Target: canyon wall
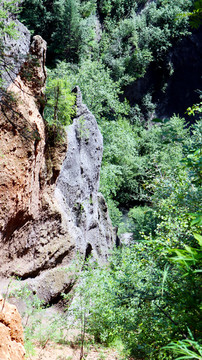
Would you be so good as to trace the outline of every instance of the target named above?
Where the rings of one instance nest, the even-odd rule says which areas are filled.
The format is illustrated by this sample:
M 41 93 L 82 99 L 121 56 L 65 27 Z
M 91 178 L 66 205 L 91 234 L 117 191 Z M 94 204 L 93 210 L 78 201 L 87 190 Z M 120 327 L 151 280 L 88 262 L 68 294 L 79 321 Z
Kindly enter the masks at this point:
M 84 261 L 90 254 L 99 261 L 106 261 L 109 251 L 113 246 L 114 234 L 104 197 L 98 193 L 100 169 L 103 149 L 102 136 L 98 128 L 95 118 L 82 102 L 82 97 L 79 88 L 75 89 L 77 99 L 76 104 L 76 115 L 72 125 L 66 131 L 66 136 L 54 146 L 47 143 L 45 123 L 43 118 L 44 96 L 44 89 L 46 77 L 45 62 L 46 44 L 40 36 L 35 36 L 30 47 L 30 55 L 23 64 L 17 77 L 8 87 L 8 94 L 12 94 L 13 101 L 9 103 L 8 99 L 1 104 L 0 121 L 0 272 L 2 280 L 13 275 L 17 276 L 25 282 L 47 303 L 56 302 L 62 292 L 68 292 L 73 284 L 68 271 L 69 266 L 78 253 Z

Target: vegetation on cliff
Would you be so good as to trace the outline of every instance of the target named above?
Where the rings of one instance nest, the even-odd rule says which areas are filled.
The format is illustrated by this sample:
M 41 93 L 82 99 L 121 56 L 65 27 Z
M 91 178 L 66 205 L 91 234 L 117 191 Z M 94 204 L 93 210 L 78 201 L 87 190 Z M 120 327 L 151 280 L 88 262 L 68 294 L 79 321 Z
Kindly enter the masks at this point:
M 15 28 L 15 24 L 13 20 L 8 21 L 8 17 L 10 12 L 14 13 L 17 11 L 14 0 L 10 0 L 5 3 L 0 4 L 0 97 L 5 96 L 6 92 L 4 86 L 4 82 L 2 76 L 3 72 L 8 72 L 10 67 L 9 64 L 7 56 L 5 53 L 7 49 L 6 48 L 5 41 L 5 36 L 14 37 L 17 35 Z
M 70 90 L 76 85 L 80 85 L 84 101 L 96 117 L 104 138 L 104 151 L 100 187 L 109 205 L 112 221 L 119 229 L 119 233 L 130 232 L 133 236 L 130 246 L 123 246 L 112 254 L 109 265 L 105 268 L 101 268 L 96 264 L 87 265 L 81 276 L 82 280 L 76 291 L 83 296 L 82 318 L 86 329 L 92 334 L 97 341 L 107 344 L 121 344 L 124 349 L 126 359 L 132 356 L 136 359 L 201 359 L 200 334 L 200 324 L 198 320 L 200 312 L 200 296 L 199 292 L 201 256 L 201 197 L 202 159 L 201 155 L 202 129 L 201 122 L 197 116 L 201 110 L 200 104 L 192 110 L 193 124 L 189 125 L 184 119 L 175 114 L 169 119 L 156 118 L 152 89 L 146 92 L 140 102 L 130 103 L 125 97 L 126 87 L 144 77 L 147 71 L 161 71 L 161 92 L 166 90 L 168 80 L 175 70 L 168 53 L 186 36 L 192 32 L 189 22 L 189 14 L 194 19 L 195 14 L 200 14 L 201 1 L 166 0 L 148 1 L 104 0 L 100 2 L 93 0 L 55 0 L 23 0 L 20 17 L 30 30 L 43 36 L 48 42 L 48 64 L 50 68 L 47 89 L 47 106 L 45 110 L 45 118 L 49 124 L 55 127 L 68 124 L 71 120 L 74 97 Z M 74 308 L 78 315 L 81 303 Z M 193 104 L 186 103 L 185 109 Z

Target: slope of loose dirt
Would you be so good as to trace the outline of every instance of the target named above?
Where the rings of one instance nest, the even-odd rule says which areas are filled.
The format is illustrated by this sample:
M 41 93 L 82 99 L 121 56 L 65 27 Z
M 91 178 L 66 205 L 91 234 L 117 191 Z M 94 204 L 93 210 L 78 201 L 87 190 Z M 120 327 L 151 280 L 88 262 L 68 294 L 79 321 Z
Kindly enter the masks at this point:
M 44 349 L 36 345 L 35 349 L 36 353 L 35 356 L 29 356 L 28 359 L 31 360 L 80 360 L 81 350 L 79 346 L 62 345 L 53 343 L 54 342 L 48 342 Z M 82 359 L 89 360 L 120 360 L 120 357 L 116 351 L 112 349 L 107 349 L 91 346 L 93 345 L 87 345 L 84 349 L 84 358 Z

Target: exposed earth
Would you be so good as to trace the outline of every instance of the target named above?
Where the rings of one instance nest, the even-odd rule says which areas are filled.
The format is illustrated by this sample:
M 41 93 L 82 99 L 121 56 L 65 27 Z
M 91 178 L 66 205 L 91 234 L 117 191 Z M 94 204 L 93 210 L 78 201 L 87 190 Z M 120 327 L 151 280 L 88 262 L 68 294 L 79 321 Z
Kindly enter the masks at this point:
M 72 344 L 66 345 L 56 344 L 52 342 L 48 342 L 44 348 L 36 344 L 35 351 L 36 355 L 27 357 L 30 360 L 81 360 L 80 354 L 81 356 L 81 348 L 77 345 Z M 84 355 L 83 359 L 88 360 L 120 360 L 120 357 L 116 351 L 112 349 L 106 349 L 102 347 L 94 346 L 90 345 L 86 345 L 86 348 L 84 348 Z

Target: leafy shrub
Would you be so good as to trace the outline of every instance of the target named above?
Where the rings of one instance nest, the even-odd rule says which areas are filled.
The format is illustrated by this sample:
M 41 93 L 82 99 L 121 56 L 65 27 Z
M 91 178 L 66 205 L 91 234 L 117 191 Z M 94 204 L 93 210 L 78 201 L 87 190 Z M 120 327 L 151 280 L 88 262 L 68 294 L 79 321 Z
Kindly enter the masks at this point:
M 185 2 L 181 1 L 176 3 L 172 0 L 165 2 L 160 0 L 156 2 L 151 2 L 145 6 L 141 12 L 135 12 L 136 8 L 133 7 L 126 18 L 120 18 L 119 22 L 114 22 L 111 17 L 107 20 L 101 43 L 102 57 L 106 65 L 111 69 L 114 80 L 119 80 L 122 85 L 126 85 L 145 75 L 146 70 L 151 63 L 155 63 L 155 66 L 162 66 L 166 69 L 166 62 L 163 64 L 166 55 L 173 44 L 184 36 L 189 33 L 188 19 L 185 17 L 177 17 L 178 14 L 183 13 L 191 8 L 192 4 L 192 0 Z
M 69 83 L 66 79 L 62 78 L 62 74 L 58 74 L 57 70 L 49 70 L 48 75 L 46 87 L 46 96 L 47 100 L 45 109 L 44 116 L 49 128 L 49 138 L 51 133 L 53 137 L 56 141 L 60 137 L 63 131 L 63 127 L 69 125 L 73 116 L 75 112 L 74 108 L 75 100 L 75 95 L 71 91 L 71 87 Z
M 175 358 L 176 360 L 189 359 L 194 359 L 201 360 L 202 358 L 202 348 L 200 344 L 196 341 L 195 342 L 192 336 L 192 339 L 185 339 L 180 341 L 170 343 L 169 345 L 164 348 L 171 351 L 176 355 L 174 356 L 181 355 L 180 357 Z
M 80 7 L 80 0 L 63 0 L 47 2 L 42 2 L 39 0 L 23 0 L 23 5 L 20 17 L 23 22 L 36 34 L 40 34 L 48 43 L 48 59 L 49 63 L 54 63 L 55 58 L 78 63 L 80 57 L 81 49 L 83 45 L 83 41 L 86 41 L 86 26 L 89 27 L 89 23 L 83 22 L 81 13 L 84 11 L 84 7 Z M 92 7 L 92 12 L 94 11 L 94 7 Z
M 139 207 L 141 206 L 137 207 L 134 207 L 129 210 L 128 217 L 132 220 L 133 224 L 131 224 L 131 228 L 133 232 L 134 236 L 135 239 L 139 239 L 142 238 L 143 233 L 147 235 L 152 234 L 154 234 L 154 230 L 156 229 L 156 220 L 153 213 L 153 209 L 151 207 L 145 206 Z
M 131 355 L 138 359 L 174 359 L 170 351 L 174 349 L 173 341 L 180 339 L 177 344 L 181 346 L 181 351 L 184 346 L 194 346 L 191 342 L 183 340 L 188 336 L 190 331 L 194 334 L 195 340 L 199 339 L 200 325 L 197 320 L 200 309 L 200 274 L 201 256 L 199 248 L 191 249 L 186 246 L 186 251 L 171 248 L 171 244 L 164 239 L 148 237 L 144 240 L 136 241 L 133 245 L 116 250 L 110 258 L 110 266 L 101 268 L 92 262 L 85 267 L 76 291 L 80 296 L 74 304 L 76 314 L 82 308 L 85 313 L 85 326 L 87 331 L 95 337 L 96 341 L 108 344 L 115 342 L 122 342 L 126 354 Z M 183 353 L 188 354 L 193 352 L 193 348 Z M 169 341 L 173 342 L 168 346 L 164 347 Z M 171 259 L 169 253 L 173 255 Z
M 72 88 L 77 85 L 80 87 L 82 94 L 84 102 L 93 113 L 100 124 L 103 119 L 112 120 L 117 119 L 127 114 L 129 110 L 129 105 L 125 102 L 120 102 L 119 98 L 119 94 L 121 93 L 120 87 L 118 82 L 113 81 L 110 76 L 110 71 L 106 69 L 101 61 L 93 61 L 89 59 L 84 61 L 80 65 L 80 67 L 76 66 L 72 66 L 71 64 L 63 62 L 59 62 L 57 66 L 57 73 L 60 73 L 60 76 L 68 79 L 71 84 Z

